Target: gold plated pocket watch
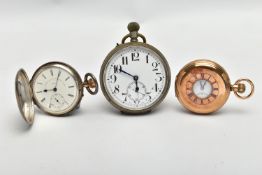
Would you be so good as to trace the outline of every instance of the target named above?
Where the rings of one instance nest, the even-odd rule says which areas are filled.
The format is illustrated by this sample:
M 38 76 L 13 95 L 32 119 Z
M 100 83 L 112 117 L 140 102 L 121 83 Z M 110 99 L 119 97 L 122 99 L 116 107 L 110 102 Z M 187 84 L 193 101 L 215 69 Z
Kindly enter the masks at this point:
M 16 96 L 18 104 L 19 109 L 23 117 L 28 124 L 32 124 L 34 120 L 34 103 L 43 111 L 51 115 L 56 116 L 60 116 L 68 114 L 78 108 L 82 98 L 83 94 L 83 88 L 86 88 L 89 93 L 93 95 L 98 92 L 98 84 L 96 79 L 93 74 L 87 73 L 84 78 L 84 82 L 82 82 L 81 78 L 76 70 L 69 65 L 61 62 L 49 62 L 39 67 L 35 72 L 30 82 L 25 70 L 21 69 L 17 72 L 15 83 L 16 92 Z
M 180 103 L 186 108 L 194 113 L 205 114 L 211 113 L 216 111 L 222 107 L 225 103 L 229 97 L 230 91 L 233 91 L 236 96 L 242 99 L 248 98 L 253 94 L 254 90 L 254 85 L 252 81 L 248 79 L 240 79 L 236 81 L 234 85 L 231 85 L 229 77 L 226 71 L 218 64 L 212 61 L 208 60 L 196 60 L 189 63 L 182 68 L 176 77 L 175 88 L 176 95 Z M 248 83 L 250 87 L 250 92 L 246 92 L 247 87 Z
M 146 39 L 142 34 L 138 33 L 139 28 L 139 24 L 135 22 L 132 22 L 127 26 L 130 33 L 123 37 L 121 45 L 119 44 L 108 54 L 103 63 L 100 72 L 100 84 L 104 95 L 109 102 L 116 108 L 122 112 L 130 114 L 139 114 L 149 112 L 162 102 L 168 92 L 170 85 L 170 69 L 167 61 L 161 52 L 154 47 L 146 43 Z M 125 43 L 129 37 L 130 42 Z M 142 39 L 142 42 L 141 42 L 137 39 Z

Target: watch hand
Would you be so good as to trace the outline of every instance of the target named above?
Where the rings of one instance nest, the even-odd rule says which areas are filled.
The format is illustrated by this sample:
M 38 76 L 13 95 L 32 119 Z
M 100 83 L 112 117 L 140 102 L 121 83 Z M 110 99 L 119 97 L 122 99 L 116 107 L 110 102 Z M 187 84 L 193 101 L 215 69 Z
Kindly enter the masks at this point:
M 57 89 L 57 86 L 59 78 L 61 74 L 61 71 L 59 71 L 58 74 L 56 81 L 55 88 L 54 86 L 54 91 L 58 90 Z
M 206 79 L 203 85 L 203 89 L 205 85 L 206 85 L 207 81 Z
M 52 88 L 54 89 L 44 89 L 43 92 L 53 91 L 56 92 L 57 90 L 57 88 Z
M 53 89 L 44 89 L 43 92 L 53 91 Z
M 62 101 L 59 100 L 55 97 L 56 102 L 60 104 L 61 106 L 63 104 Z
M 202 85 L 202 81 L 200 79 L 200 89 L 203 90 L 204 90 L 204 86 Z
M 134 78 L 134 76 L 127 72 L 122 69 L 120 69 L 120 72 L 122 72 Z
M 136 85 L 135 91 L 138 92 L 139 91 L 138 82 L 138 76 L 134 76 L 134 80 Z
M 139 91 L 138 82 L 138 77 L 136 74 L 135 76 L 125 71 L 124 71 L 121 67 L 120 72 L 122 72 L 132 77 L 133 77 L 134 80 L 136 85 L 136 89 L 135 89 L 137 93 Z

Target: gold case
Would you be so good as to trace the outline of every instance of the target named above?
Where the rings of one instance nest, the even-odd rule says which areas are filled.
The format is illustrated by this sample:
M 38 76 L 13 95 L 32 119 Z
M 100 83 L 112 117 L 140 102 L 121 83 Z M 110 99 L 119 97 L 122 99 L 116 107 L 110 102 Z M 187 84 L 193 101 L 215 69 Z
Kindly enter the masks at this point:
M 229 76 L 223 67 L 216 63 L 210 60 L 196 60 L 189 63 L 182 68 L 176 77 L 175 85 L 175 89 L 176 95 L 180 103 L 187 109 L 195 113 L 206 114 L 214 112 L 221 108 L 225 103 L 229 97 L 230 91 L 233 91 L 238 98 L 244 99 L 249 98 L 253 94 L 254 90 L 254 85 L 252 81 L 248 79 L 240 79 L 236 81 L 234 85 L 231 85 Z M 210 95 L 206 98 L 202 99 L 196 96 L 193 91 L 193 85 L 195 81 L 201 79 L 209 81 L 212 86 L 212 91 Z M 248 83 L 252 89 L 248 95 L 242 95 L 246 90 L 246 86 L 244 82 Z

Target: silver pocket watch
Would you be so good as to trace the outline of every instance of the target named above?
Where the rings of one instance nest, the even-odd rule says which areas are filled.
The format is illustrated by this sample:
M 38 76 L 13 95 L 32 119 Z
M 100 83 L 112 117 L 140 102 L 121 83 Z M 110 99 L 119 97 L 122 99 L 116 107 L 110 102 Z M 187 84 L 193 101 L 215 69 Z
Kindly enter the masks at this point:
M 128 26 L 129 33 L 123 37 L 121 44 L 118 44 L 106 57 L 101 67 L 100 74 L 100 83 L 102 91 L 107 100 L 116 108 L 122 112 L 130 114 L 140 114 L 149 112 L 157 107 L 167 95 L 170 85 L 171 74 L 168 62 L 160 51 L 151 45 L 147 44 L 146 39 L 143 35 L 139 33 L 139 24 L 135 22 L 131 22 Z M 130 43 L 125 41 L 130 38 Z M 140 38 L 143 42 L 139 41 Z
M 49 62 L 39 67 L 35 72 L 31 80 L 30 81 L 24 69 L 20 69 L 17 73 L 15 83 L 16 96 L 19 109 L 23 117 L 28 124 L 33 124 L 35 115 L 34 108 L 34 103 L 43 111 L 48 114 L 55 116 L 63 116 L 67 115 L 72 112 L 79 107 L 81 101 L 83 96 L 83 90 L 85 87 L 90 94 L 95 95 L 98 91 L 98 84 L 96 79 L 94 75 L 90 73 L 86 74 L 83 82 L 78 72 L 74 68 L 67 64 L 62 62 Z

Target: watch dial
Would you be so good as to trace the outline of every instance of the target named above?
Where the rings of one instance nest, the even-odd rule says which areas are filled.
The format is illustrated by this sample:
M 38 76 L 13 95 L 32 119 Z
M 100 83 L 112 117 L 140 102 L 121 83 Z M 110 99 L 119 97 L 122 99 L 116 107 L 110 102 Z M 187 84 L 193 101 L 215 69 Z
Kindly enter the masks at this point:
M 103 72 L 103 83 L 105 87 L 106 92 L 110 99 L 118 106 L 125 109 L 134 111 L 139 110 L 147 109 L 153 105 L 160 100 L 163 95 L 163 91 L 168 89 L 166 82 L 167 81 L 167 77 L 166 73 L 168 69 L 165 64 L 161 57 L 152 50 L 148 48 L 141 46 L 129 46 L 120 50 L 114 54 L 108 61 Z
M 193 92 L 198 98 L 202 99 L 206 98 L 210 95 L 212 91 L 212 87 L 210 82 L 207 80 L 201 79 L 199 80 L 198 80 L 194 83 L 193 88 Z
M 218 84 L 216 80 L 210 74 L 206 73 L 193 73 L 188 81 L 187 80 L 186 86 L 187 94 L 190 99 L 193 102 L 200 105 L 204 105 L 211 102 L 216 99 L 217 96 L 219 92 L 218 89 Z
M 78 103 L 79 99 L 79 83 L 70 71 L 59 66 L 45 66 L 38 70 L 35 74 L 33 81 L 33 90 L 34 98 L 39 107 L 45 111 L 54 115 L 61 115 L 66 113 L 70 111 L 75 108 Z

